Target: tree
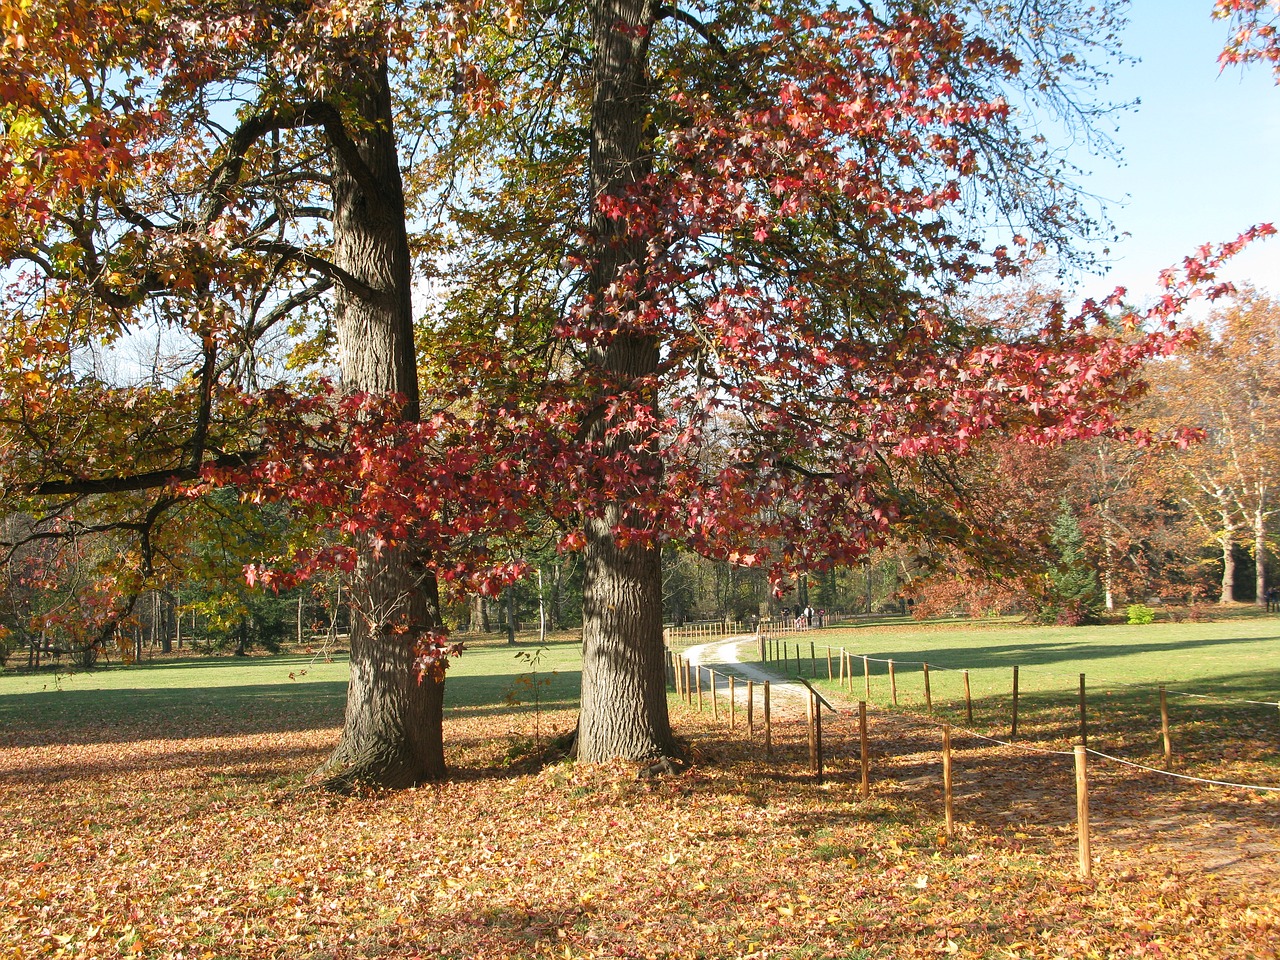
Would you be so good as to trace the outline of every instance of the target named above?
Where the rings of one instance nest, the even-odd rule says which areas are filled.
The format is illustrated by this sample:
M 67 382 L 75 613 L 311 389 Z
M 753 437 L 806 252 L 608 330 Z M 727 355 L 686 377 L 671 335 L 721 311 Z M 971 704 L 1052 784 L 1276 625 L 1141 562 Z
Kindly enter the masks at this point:
M 960 543 L 974 527 L 934 466 L 994 429 L 1037 443 L 1112 431 L 1117 405 L 1141 392 L 1134 376 L 1143 358 L 1174 347 L 1179 337 L 1166 331 L 1125 338 L 1096 304 L 1072 321 L 1057 303 L 1013 326 L 969 321 L 954 306 L 954 295 L 977 279 L 1015 273 L 1028 239 L 985 252 L 972 222 L 984 203 L 1044 242 L 1066 250 L 1085 221 L 1033 136 L 1023 136 L 1009 108 L 1009 94 L 1058 96 L 1114 24 L 1109 11 L 1060 3 L 975 8 L 963 3 L 865 5 L 860 9 L 718 3 L 701 12 L 634 0 L 591 3 L 589 43 L 562 21 L 546 31 L 566 80 L 560 100 L 536 111 L 539 127 L 517 129 L 469 211 L 455 303 L 479 316 L 519 317 L 529 301 L 550 312 L 558 343 L 551 371 L 581 410 L 571 497 L 580 503 L 586 561 L 583 700 L 578 733 L 579 757 L 647 757 L 672 749 L 661 684 L 659 610 L 661 549 L 670 539 L 706 556 L 767 570 L 777 587 L 797 573 L 855 561 L 892 536 L 941 535 Z M 1167 319 L 1183 291 L 1173 290 L 1152 318 Z
M 1247 286 L 1236 293 L 1228 304 L 1211 314 L 1198 348 L 1177 361 L 1160 365 L 1155 371 L 1162 418 L 1201 430 L 1203 441 L 1171 454 L 1190 486 L 1184 499 L 1219 545 L 1223 568 L 1220 602 L 1231 602 L 1235 591 L 1235 546 L 1247 532 L 1255 562 L 1255 603 L 1265 604 L 1267 548 L 1271 522 L 1280 511 L 1275 489 L 1280 472 L 1280 377 L 1277 373 L 1277 337 L 1280 333 L 1280 309 L 1273 299 Z
M 1242 288 L 1227 307 L 1220 310 L 1210 319 L 1221 329 L 1211 348 L 1219 375 L 1230 377 L 1235 389 L 1230 408 L 1221 413 L 1222 433 L 1236 509 L 1250 532 L 1255 564 L 1255 605 L 1265 606 L 1267 549 L 1271 522 L 1280 512 L 1280 501 L 1276 489 L 1280 474 L 1280 303 L 1252 288 Z
M 1273 0 L 1215 0 L 1213 15 L 1216 19 L 1226 19 L 1231 31 L 1219 59 L 1223 66 L 1258 61 L 1271 64 L 1278 83 L 1280 83 L 1280 6 Z
M 1085 552 L 1085 538 L 1080 524 L 1068 500 L 1062 499 L 1051 533 L 1051 542 L 1056 554 L 1057 563 L 1049 572 L 1049 586 L 1046 605 L 1042 613 L 1060 625 L 1074 626 L 1098 622 L 1103 602 L 1103 592 L 1095 570 Z
M 1095 114 L 1065 92 L 1099 74 L 1090 61 L 1116 25 L 1111 11 L 1064 0 L 976 7 L 962 0 L 817 9 L 806 3 L 719 3 L 705 15 L 644 0 L 605 0 L 548 7 L 337 0 L 305 5 L 206 0 L 171 10 L 54 0 L 35 13 L 4 4 L 0 248 L 7 273 L 0 421 L 5 493 L 47 525 L 93 498 L 108 531 L 133 539 L 141 582 L 153 577 L 162 522 L 193 494 L 235 480 L 249 496 L 284 499 L 333 538 L 305 543 L 286 569 L 267 558 L 249 573 L 277 586 L 321 567 L 351 573 L 352 678 L 343 736 L 321 775 L 397 786 L 443 775 L 439 682 L 451 647 L 441 625 L 439 589 L 496 591 L 523 571 L 493 548 L 541 512 L 564 526 L 563 548 L 584 550 L 584 684 L 578 755 L 646 757 L 675 750 L 662 687 L 660 554 L 666 541 L 785 580 L 797 572 L 856 561 L 895 532 L 963 538 L 972 526 L 933 464 L 995 429 L 1038 443 L 1114 430 L 1114 405 L 1141 390 L 1132 377 L 1144 357 L 1176 346 L 1177 332 L 1118 337 L 1103 306 L 1072 320 L 1055 305 L 1017 327 L 968 322 L 951 301 L 970 282 L 1015 271 L 1023 251 L 1038 241 L 1066 250 L 1088 223 L 1051 155 L 1013 119 L 1010 95 L 1050 99 L 1081 123 Z M 1012 222 L 1013 246 L 982 251 L 982 210 Z M 416 329 L 411 307 L 414 266 L 423 281 L 444 279 Z M 1187 293 L 1178 286 L 1151 316 L 1166 321 Z M 143 330 L 161 360 L 129 360 Z M 1188 283 L 1209 278 L 1208 254 L 1189 263 Z M 336 394 L 318 379 L 337 370 Z
M 345 392 L 396 398 L 381 418 L 412 424 L 421 412 L 411 300 L 411 254 L 396 121 L 405 117 L 388 67 L 393 54 L 417 48 L 428 62 L 439 56 L 455 26 L 450 18 L 373 2 L 299 5 L 207 2 L 170 9 L 155 4 L 123 7 L 67 0 L 40 6 L 6 5 L 3 55 L 0 250 L 12 281 L 5 297 L 4 488 L 9 495 L 40 499 L 39 515 L 52 519 L 92 496 L 117 512 L 111 528 L 137 537 L 143 578 L 154 570 L 154 535 L 165 515 L 207 471 L 263 462 L 263 425 L 276 415 L 268 403 L 241 403 L 236 392 L 260 386 L 269 341 L 288 330 L 303 369 L 334 345 Z M 321 774 L 397 786 L 442 776 L 441 685 L 435 681 L 444 651 L 434 570 L 422 548 L 356 528 L 351 536 L 352 680 L 342 738 Z M 166 358 L 146 381 L 127 368 L 129 336 L 150 328 Z M 426 108 L 441 104 L 441 80 Z
M 237 490 L 225 487 L 211 491 L 198 501 L 199 518 L 190 518 L 183 524 L 187 554 L 171 566 L 183 573 L 185 606 L 204 620 L 206 641 L 232 647 L 237 655 L 244 656 L 253 645 L 275 652 L 296 628 L 297 597 L 253 589 L 245 581 L 245 566 L 303 541 L 284 510 L 274 504 L 242 503 Z

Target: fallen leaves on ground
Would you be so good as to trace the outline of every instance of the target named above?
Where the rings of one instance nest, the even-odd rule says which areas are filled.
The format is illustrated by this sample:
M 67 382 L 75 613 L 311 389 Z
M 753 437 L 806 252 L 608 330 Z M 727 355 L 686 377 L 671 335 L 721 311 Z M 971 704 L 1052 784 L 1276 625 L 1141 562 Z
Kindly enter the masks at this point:
M 770 957 L 903 958 L 1275 957 L 1280 935 L 1280 805 L 1273 796 L 1175 785 L 1100 766 L 1093 779 L 1095 877 L 1077 878 L 1071 760 L 956 741 L 957 835 L 944 836 L 936 729 L 896 715 L 873 720 L 873 795 L 860 800 L 856 740 L 847 714 L 826 724 L 828 780 L 820 786 L 807 774 L 804 726 L 776 721 L 774 757 L 765 758 L 759 728 L 755 739 L 673 701 L 673 717 L 695 760 L 682 775 L 638 779 L 632 765 L 531 764 L 520 756 L 534 725 L 528 712 L 456 717 L 446 723 L 454 776 L 448 783 L 395 793 L 337 796 L 301 789 L 301 775 L 331 748 L 337 728 L 264 732 L 228 719 L 220 736 L 203 723 L 156 717 L 65 745 L 10 730 L 0 762 L 0 957 L 236 958 Z M 560 712 L 541 721 L 566 730 L 574 717 Z

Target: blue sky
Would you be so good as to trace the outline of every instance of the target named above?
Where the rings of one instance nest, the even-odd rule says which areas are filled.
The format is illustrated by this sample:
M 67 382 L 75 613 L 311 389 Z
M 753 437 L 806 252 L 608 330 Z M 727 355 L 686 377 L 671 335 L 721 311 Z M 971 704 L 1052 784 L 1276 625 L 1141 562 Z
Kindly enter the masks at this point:
M 1142 62 L 1118 66 L 1107 92 L 1113 101 L 1141 99 L 1139 107 L 1119 117 L 1114 137 L 1123 149 L 1122 165 L 1077 154 L 1076 161 L 1091 173 L 1081 181 L 1086 189 L 1106 199 L 1115 230 L 1130 234 L 1111 247 L 1110 271 L 1105 278 L 1085 278 L 1079 291 L 1097 296 L 1122 283 L 1137 302 L 1154 293 L 1159 269 L 1177 263 L 1203 242 L 1229 240 L 1254 223 L 1273 222 L 1280 229 L 1280 91 L 1270 71 L 1259 66 L 1220 68 L 1216 59 L 1226 33 L 1224 23 L 1210 19 L 1212 0 L 1133 0 L 1123 47 Z M 1280 236 L 1256 245 L 1235 260 L 1228 278 L 1253 283 L 1280 295 Z

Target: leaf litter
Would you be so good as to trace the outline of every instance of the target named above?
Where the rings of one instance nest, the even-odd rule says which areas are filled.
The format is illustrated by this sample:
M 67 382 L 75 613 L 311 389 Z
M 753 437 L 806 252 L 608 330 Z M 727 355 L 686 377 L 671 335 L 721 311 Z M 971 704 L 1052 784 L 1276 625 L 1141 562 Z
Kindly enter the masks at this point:
M 447 719 L 452 780 L 408 791 L 338 796 L 302 789 L 302 774 L 324 757 L 337 737 L 337 727 L 271 732 L 223 716 L 220 732 L 209 721 L 151 717 L 58 744 L 46 732 L 9 730 L 0 759 L 0 958 L 119 958 L 586 958 L 1035 958 L 1082 957 L 1274 958 L 1280 938 L 1280 806 L 1274 795 L 1179 785 L 1100 764 L 1092 772 L 1094 878 L 1077 877 L 1071 760 L 956 739 L 956 836 L 944 835 L 936 727 L 898 714 L 872 719 L 872 796 L 860 800 L 856 729 L 846 713 L 826 725 L 827 779 L 819 786 L 808 773 L 806 730 L 798 721 L 775 721 L 773 758 L 756 739 L 673 701 L 673 717 L 694 761 L 681 775 L 639 779 L 632 764 L 540 763 L 528 755 L 535 719 L 522 711 Z M 544 711 L 541 723 L 569 730 L 573 714 Z

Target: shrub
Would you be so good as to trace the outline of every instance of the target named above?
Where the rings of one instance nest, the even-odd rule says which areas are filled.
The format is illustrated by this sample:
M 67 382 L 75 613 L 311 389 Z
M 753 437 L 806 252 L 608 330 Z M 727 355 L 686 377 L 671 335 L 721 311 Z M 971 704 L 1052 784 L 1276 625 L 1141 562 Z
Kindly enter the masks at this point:
M 1078 599 L 1068 601 L 1055 609 L 1054 623 L 1060 626 L 1076 627 L 1099 622 L 1095 611 Z
M 1128 624 L 1141 625 L 1150 624 L 1154 622 L 1156 611 L 1147 605 L 1140 603 L 1129 605 L 1126 609 Z

